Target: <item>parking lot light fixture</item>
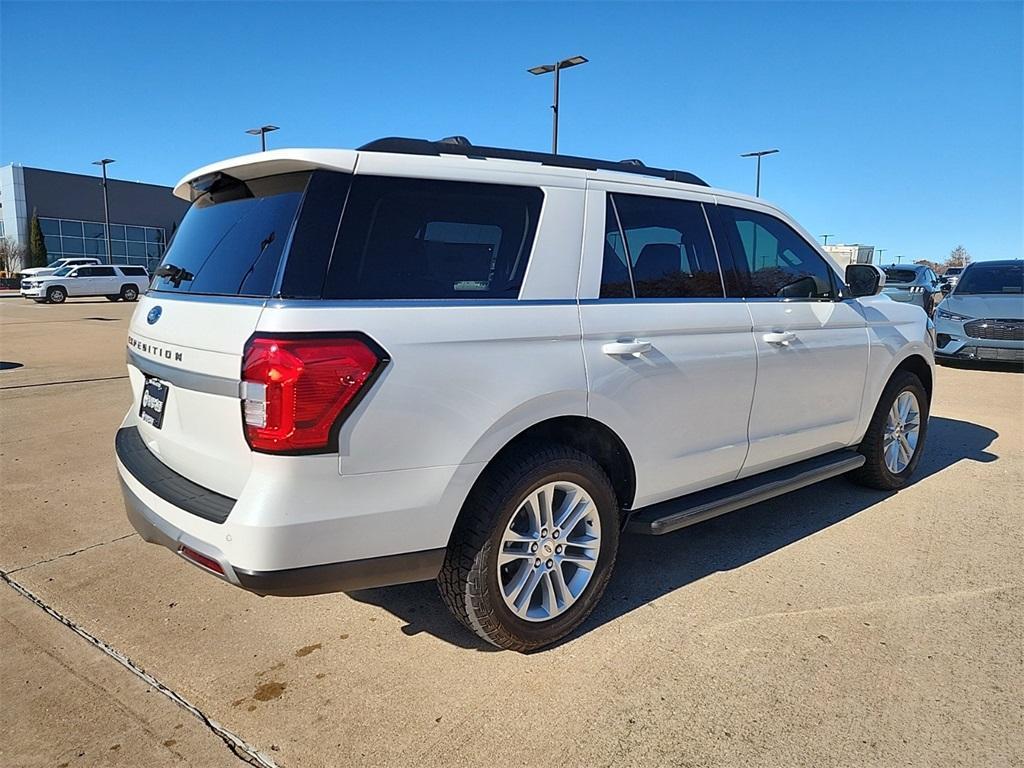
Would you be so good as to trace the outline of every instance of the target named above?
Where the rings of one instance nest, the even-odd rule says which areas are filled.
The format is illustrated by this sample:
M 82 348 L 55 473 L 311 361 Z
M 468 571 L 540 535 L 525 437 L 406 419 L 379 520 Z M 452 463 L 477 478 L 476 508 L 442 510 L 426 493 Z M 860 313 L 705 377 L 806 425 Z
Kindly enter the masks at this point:
M 554 97 L 552 106 L 553 114 L 552 154 L 557 154 L 558 148 L 559 95 L 560 75 L 561 70 L 586 63 L 588 59 L 580 54 L 551 64 L 538 65 L 527 70 L 532 75 L 541 75 L 554 72 Z
M 92 163 L 92 164 L 101 166 L 104 209 L 104 223 L 106 247 L 106 264 L 112 263 L 109 209 L 107 187 L 107 181 L 106 166 L 116 161 L 109 158 L 103 158 Z
M 823 245 L 827 246 L 828 240 L 828 238 L 832 236 L 832 234 L 830 233 L 826 233 L 819 236 L 824 239 L 823 240 Z
M 246 133 L 252 135 L 259 135 L 261 142 L 261 151 L 266 151 L 266 134 L 280 129 L 278 126 L 268 124 L 260 127 L 247 130 Z
M 756 157 L 757 161 L 756 172 L 756 181 L 755 196 L 759 198 L 760 190 L 761 158 L 767 155 L 778 153 L 780 149 L 769 149 L 765 150 L 755 151 L 741 154 L 740 157 Z

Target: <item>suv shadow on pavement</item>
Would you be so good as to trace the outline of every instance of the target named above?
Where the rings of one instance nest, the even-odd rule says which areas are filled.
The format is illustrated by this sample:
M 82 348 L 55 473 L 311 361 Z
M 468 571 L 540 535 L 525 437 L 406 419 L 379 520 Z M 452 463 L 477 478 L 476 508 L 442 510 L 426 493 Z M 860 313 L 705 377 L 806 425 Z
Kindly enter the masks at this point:
M 624 535 L 612 579 L 601 603 L 579 629 L 560 642 L 555 647 L 605 623 L 614 620 L 662 596 L 716 572 L 735 569 L 836 524 L 890 497 L 893 493 L 860 488 L 839 477 L 664 536 Z M 445 612 L 434 581 L 352 592 L 351 598 L 386 609 L 407 623 L 401 630 L 408 635 L 426 632 L 455 645 L 481 651 L 499 651 L 468 632 Z M 915 483 L 962 461 L 989 463 L 1000 458 L 987 450 L 999 433 L 981 425 L 949 418 L 931 417 L 926 449 L 919 465 Z

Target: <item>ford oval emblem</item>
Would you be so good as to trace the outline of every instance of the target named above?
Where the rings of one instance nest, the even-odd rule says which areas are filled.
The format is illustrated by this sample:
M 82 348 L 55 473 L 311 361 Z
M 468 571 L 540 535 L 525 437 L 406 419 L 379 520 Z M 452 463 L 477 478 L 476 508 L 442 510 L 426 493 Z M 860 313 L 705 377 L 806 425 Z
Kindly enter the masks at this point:
M 161 306 L 157 305 L 152 308 L 149 312 L 147 316 L 147 320 L 148 324 L 152 325 L 156 323 L 161 316 L 162 312 Z

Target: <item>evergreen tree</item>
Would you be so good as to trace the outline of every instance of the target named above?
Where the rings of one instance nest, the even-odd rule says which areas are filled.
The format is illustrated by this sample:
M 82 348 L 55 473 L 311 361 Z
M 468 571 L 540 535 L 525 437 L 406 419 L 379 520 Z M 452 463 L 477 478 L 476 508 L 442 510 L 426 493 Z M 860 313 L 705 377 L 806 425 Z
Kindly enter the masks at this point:
M 48 256 L 44 238 L 37 213 L 34 209 L 30 226 L 29 259 L 29 266 L 34 267 L 45 267 L 48 262 Z

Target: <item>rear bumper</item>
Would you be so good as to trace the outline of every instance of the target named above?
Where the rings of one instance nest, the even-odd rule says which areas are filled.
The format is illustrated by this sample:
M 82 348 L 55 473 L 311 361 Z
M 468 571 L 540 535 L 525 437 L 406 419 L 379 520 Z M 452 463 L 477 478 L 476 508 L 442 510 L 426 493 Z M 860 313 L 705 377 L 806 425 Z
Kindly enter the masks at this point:
M 233 567 L 222 552 L 175 527 L 155 513 L 121 481 L 128 520 L 144 540 L 167 548 L 186 559 L 181 552 L 191 549 L 216 562 L 222 570 L 221 574 L 188 558 L 190 563 L 232 584 L 260 595 L 299 596 L 348 591 L 435 579 L 443 563 L 445 548 L 343 562 L 274 571 L 251 571 Z
M 221 497 L 170 471 L 142 444 L 143 457 L 138 455 L 138 430 L 133 426 L 124 426 L 115 441 L 118 470 L 128 518 L 143 539 L 171 550 L 187 561 L 236 586 L 263 595 L 294 596 L 353 590 L 434 579 L 442 566 L 447 540 L 461 497 L 452 491 L 452 472 L 416 471 L 413 478 L 398 477 L 404 472 L 382 473 L 373 477 L 341 477 L 334 472 L 329 494 L 303 499 L 300 493 L 310 485 L 301 475 L 254 479 L 238 500 Z M 209 495 L 218 496 L 229 512 L 219 520 L 209 513 Z M 320 508 L 312 520 L 297 513 Z

